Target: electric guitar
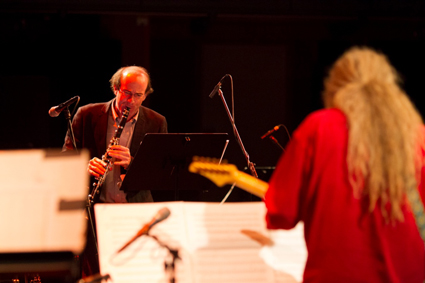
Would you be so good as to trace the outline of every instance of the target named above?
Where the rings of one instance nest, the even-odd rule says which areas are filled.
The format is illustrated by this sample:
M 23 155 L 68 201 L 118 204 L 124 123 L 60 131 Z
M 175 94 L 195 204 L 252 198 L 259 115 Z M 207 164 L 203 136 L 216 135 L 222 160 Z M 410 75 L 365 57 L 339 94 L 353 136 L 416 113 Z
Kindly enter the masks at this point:
M 218 160 L 208 158 L 198 157 L 194 157 L 194 158 L 188 169 L 190 172 L 199 174 L 207 178 L 220 187 L 229 184 L 236 184 L 236 186 L 263 199 L 268 187 L 268 183 L 254 177 L 241 171 L 239 171 L 235 165 L 225 163 L 223 164 L 218 164 Z

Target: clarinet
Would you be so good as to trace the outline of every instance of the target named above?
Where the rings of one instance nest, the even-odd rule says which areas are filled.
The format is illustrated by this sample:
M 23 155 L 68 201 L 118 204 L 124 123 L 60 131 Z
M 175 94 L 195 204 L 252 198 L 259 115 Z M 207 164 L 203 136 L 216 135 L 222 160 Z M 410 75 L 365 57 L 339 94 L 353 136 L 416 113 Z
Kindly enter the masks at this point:
M 100 188 L 104 182 L 107 175 L 112 167 L 113 164 L 111 163 L 112 159 L 106 152 L 102 157 L 102 161 L 103 161 L 107 164 L 105 172 L 97 178 L 96 177 L 97 182 L 93 183 L 93 188 L 91 193 L 89 196 L 89 200 L 92 204 L 94 201 L 94 197 L 100 192 Z M 128 106 L 124 111 L 122 117 L 122 118 L 117 128 L 113 137 L 110 142 L 108 149 L 112 146 L 114 145 L 118 145 L 119 144 L 119 140 L 125 125 L 127 121 L 130 110 Z

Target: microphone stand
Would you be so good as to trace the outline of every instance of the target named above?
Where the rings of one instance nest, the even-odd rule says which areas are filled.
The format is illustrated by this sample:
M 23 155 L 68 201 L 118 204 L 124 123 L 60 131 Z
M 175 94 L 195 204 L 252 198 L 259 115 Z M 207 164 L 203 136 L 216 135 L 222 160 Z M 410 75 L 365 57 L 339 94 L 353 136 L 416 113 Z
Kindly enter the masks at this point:
M 72 143 L 74 148 L 78 154 L 78 150 L 76 145 L 75 138 L 72 126 L 71 115 L 69 109 L 69 105 L 64 111 L 63 109 L 65 119 L 67 120 L 68 130 L 70 134 Z
M 87 197 L 87 203 L 86 208 L 87 206 L 88 220 L 89 218 L 91 228 L 94 241 L 96 249 L 97 256 L 99 254 L 98 247 L 97 239 L 95 230 L 94 223 L 91 211 L 92 207 L 92 199 L 90 193 Z
M 91 195 L 89 194 L 87 198 L 87 211 L 93 236 L 97 254 L 98 254 L 98 247 L 96 235 L 95 230 L 94 223 L 91 211 L 92 205 L 91 199 Z M 74 134 L 72 126 L 71 115 L 69 110 L 69 106 L 68 105 L 64 111 L 63 109 L 65 119 L 67 120 L 68 128 L 68 130 L 70 134 L 72 143 L 75 150 L 78 154 L 78 148 L 77 148 Z
M 65 119 L 67 120 L 68 130 L 70 134 L 72 143 L 75 151 L 78 153 L 78 148 L 77 148 L 74 134 L 72 126 L 71 115 L 71 114 L 69 110 L 69 106 L 68 106 L 63 110 Z M 97 241 L 94 224 L 92 215 L 91 210 L 92 206 L 91 199 L 91 195 L 89 194 L 87 198 L 87 206 L 88 219 L 89 219 L 92 232 L 96 249 L 97 255 L 98 253 L 98 246 Z
M 98 245 L 95 230 L 93 218 L 91 211 L 92 207 L 92 199 L 90 193 L 87 197 L 87 206 L 86 204 L 88 219 L 90 221 L 90 225 L 92 232 L 96 249 L 97 256 L 99 254 L 98 249 Z M 72 143 L 75 150 L 78 154 L 78 148 L 77 148 L 74 134 L 72 126 L 71 115 L 69 110 L 69 106 L 67 106 L 65 110 L 63 110 L 65 118 L 66 118 L 68 126 L 68 130 L 70 134 Z
M 112 278 L 110 276 L 109 274 L 103 275 L 99 274 L 95 274 L 95 275 L 90 276 L 83 279 L 78 280 L 76 283 L 96 283 L 100 282 L 104 280 L 108 280 Z
M 175 263 L 177 259 L 181 259 L 178 254 L 178 250 L 176 250 L 172 249 L 163 243 L 155 236 L 148 233 L 144 235 L 146 235 L 156 240 L 158 244 L 162 247 L 167 249 L 172 257 L 172 261 L 170 262 L 165 261 L 164 264 L 164 266 L 166 273 L 169 273 L 169 282 L 171 283 L 175 283 Z
M 278 147 L 283 151 L 285 151 L 284 147 L 282 147 L 282 146 L 278 141 L 273 135 L 269 135 L 268 138 Z
M 226 102 L 222 91 L 220 86 L 218 90 L 218 94 L 220 97 L 223 103 L 230 121 L 233 128 L 233 131 L 237 141 L 246 159 L 247 164 L 249 169 L 250 169 L 251 173 L 254 177 L 258 178 L 258 175 L 255 169 L 255 165 L 249 159 L 249 155 L 245 149 L 240 136 L 237 129 L 233 118 Z
M 74 134 L 72 126 L 71 115 L 69 110 L 69 106 L 68 105 L 64 111 L 63 109 L 65 119 L 67 120 L 68 130 L 70 134 L 72 143 L 75 150 L 78 154 L 78 148 L 77 148 Z M 98 249 L 97 242 L 94 225 L 92 216 L 91 211 L 91 199 L 90 195 L 88 195 L 87 208 L 88 216 L 90 223 L 93 235 L 97 253 L 98 253 Z

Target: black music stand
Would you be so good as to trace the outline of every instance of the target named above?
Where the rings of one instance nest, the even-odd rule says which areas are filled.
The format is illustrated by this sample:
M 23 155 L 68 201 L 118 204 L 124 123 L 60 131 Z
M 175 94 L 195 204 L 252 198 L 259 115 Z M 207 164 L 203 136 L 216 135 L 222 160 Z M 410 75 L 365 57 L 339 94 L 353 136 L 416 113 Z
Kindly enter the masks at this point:
M 121 186 L 121 190 L 127 192 L 131 191 L 150 190 L 174 190 L 177 199 L 179 190 L 203 190 L 212 184 L 209 180 L 199 175 L 188 172 L 188 167 L 192 160 L 193 156 L 199 156 L 210 157 L 219 159 L 222 157 L 228 142 L 228 133 L 148 133 L 144 137 Z

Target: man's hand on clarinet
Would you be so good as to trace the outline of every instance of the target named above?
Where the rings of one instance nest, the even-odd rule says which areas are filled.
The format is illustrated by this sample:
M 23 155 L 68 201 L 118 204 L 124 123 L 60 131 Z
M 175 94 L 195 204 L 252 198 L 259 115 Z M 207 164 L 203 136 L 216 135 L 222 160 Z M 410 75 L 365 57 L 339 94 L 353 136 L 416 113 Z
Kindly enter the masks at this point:
M 116 159 L 114 163 L 114 165 L 119 165 L 123 167 L 125 169 L 127 169 L 130 164 L 132 159 L 131 156 L 129 148 L 125 147 L 121 145 L 113 145 L 108 149 L 107 154 L 110 156 L 115 158 Z
M 99 177 L 105 173 L 107 164 L 103 161 L 100 159 L 96 157 L 94 157 L 94 158 L 90 160 L 88 166 L 87 170 L 90 174 L 91 175 L 97 178 Z
M 130 154 L 130 150 L 126 147 L 119 145 L 112 145 L 105 154 L 115 159 L 114 165 L 119 165 L 127 169 L 132 159 Z M 89 173 L 93 176 L 97 178 L 105 174 L 107 163 L 99 158 L 95 157 L 90 160 L 87 169 Z M 112 165 L 109 171 L 113 169 Z

